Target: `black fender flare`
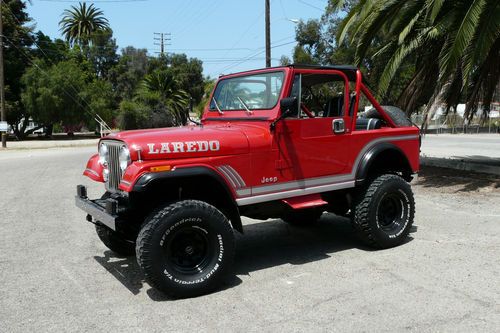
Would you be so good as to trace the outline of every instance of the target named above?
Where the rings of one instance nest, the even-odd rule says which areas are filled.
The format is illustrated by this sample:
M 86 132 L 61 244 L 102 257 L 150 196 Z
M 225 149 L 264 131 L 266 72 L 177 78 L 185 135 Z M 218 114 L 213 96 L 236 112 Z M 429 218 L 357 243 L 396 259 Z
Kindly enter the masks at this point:
M 147 191 L 148 187 L 159 182 L 167 182 L 170 180 L 197 177 L 202 176 L 211 178 L 219 184 L 223 189 L 230 203 L 230 215 L 228 217 L 234 229 L 243 234 L 243 230 L 241 218 L 238 207 L 231 192 L 222 176 L 215 171 L 207 167 L 199 166 L 195 166 L 193 167 L 185 167 L 177 168 L 171 171 L 142 174 L 133 186 L 133 192 L 142 192 Z
M 398 155 L 401 159 L 405 168 L 411 172 L 411 168 L 408 159 L 404 153 L 400 148 L 393 144 L 386 142 L 376 145 L 368 150 L 363 156 L 360 161 L 357 167 L 356 176 L 356 186 L 364 184 L 367 179 L 369 175 L 369 171 L 375 160 L 382 154 L 390 151 Z

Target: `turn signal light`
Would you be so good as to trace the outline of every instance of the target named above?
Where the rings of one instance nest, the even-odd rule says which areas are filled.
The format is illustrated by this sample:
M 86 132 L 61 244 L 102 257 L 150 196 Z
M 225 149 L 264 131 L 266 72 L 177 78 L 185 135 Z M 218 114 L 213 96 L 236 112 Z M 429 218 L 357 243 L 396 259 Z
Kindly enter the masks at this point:
M 171 171 L 171 169 L 172 169 L 170 165 L 167 165 L 163 166 L 158 166 L 150 167 L 150 171 L 152 172 L 156 172 Z

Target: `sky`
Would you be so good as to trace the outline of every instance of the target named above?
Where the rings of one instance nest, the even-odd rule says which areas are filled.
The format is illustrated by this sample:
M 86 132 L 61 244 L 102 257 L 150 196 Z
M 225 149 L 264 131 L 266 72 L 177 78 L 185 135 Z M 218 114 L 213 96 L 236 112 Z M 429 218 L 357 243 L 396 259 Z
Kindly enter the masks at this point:
M 151 55 L 157 55 L 160 46 L 155 45 L 154 32 L 171 33 L 166 49 L 167 52 L 184 53 L 189 57 L 195 57 L 203 61 L 204 74 L 213 77 L 239 71 L 265 67 L 265 0 L 100 0 L 93 3 L 104 12 L 109 22 L 120 49 L 130 45 L 139 48 L 146 48 Z M 328 0 L 271 0 L 271 49 L 272 65 L 278 65 L 281 55 L 291 56 L 294 45 L 296 20 L 320 19 Z M 61 38 L 58 24 L 65 9 L 78 5 L 78 1 L 68 0 L 34 0 L 28 5 L 28 12 L 39 30 L 53 38 Z

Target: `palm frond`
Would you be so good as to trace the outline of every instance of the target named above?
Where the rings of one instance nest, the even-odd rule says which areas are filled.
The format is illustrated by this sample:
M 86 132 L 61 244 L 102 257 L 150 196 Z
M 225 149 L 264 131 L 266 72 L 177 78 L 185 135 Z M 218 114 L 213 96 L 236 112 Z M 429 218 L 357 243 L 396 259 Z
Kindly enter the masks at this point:
M 445 49 L 440 61 L 440 76 L 445 77 L 451 73 L 466 49 L 473 37 L 475 32 L 478 28 L 483 7 L 485 4 L 485 0 L 473 0 L 465 15 L 461 21 L 456 34 L 452 34 L 451 39 L 451 44 L 449 48 Z
M 429 0 L 426 6 L 426 9 L 427 13 L 426 14 L 428 21 L 430 24 L 434 24 L 434 23 L 442 8 L 445 0 Z
M 391 81 L 403 62 L 407 56 L 420 47 L 424 41 L 425 36 L 429 28 L 422 31 L 417 37 L 398 47 L 398 48 L 389 61 L 384 70 L 380 79 L 379 86 L 379 94 L 383 95 L 386 93 Z

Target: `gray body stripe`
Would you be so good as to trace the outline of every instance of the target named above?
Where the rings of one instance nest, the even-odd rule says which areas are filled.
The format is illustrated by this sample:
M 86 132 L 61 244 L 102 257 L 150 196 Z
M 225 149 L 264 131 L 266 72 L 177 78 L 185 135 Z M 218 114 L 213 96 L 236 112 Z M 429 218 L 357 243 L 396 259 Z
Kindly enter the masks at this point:
M 356 174 L 361 160 L 367 151 L 377 144 L 384 142 L 411 140 L 418 140 L 418 136 L 412 135 L 405 135 L 401 136 L 383 137 L 374 140 L 365 145 L 358 155 L 349 174 L 343 174 L 332 176 L 305 179 L 298 181 L 294 181 L 272 185 L 267 185 L 241 189 L 236 191 L 238 197 L 252 195 L 249 197 L 236 199 L 237 204 L 240 206 L 298 196 L 317 193 L 339 189 L 354 187 Z
M 245 183 L 241 177 L 231 166 L 227 165 L 222 165 L 217 167 L 222 174 L 231 182 L 232 186 L 236 189 L 240 189 L 246 187 Z
M 355 186 L 355 181 L 348 181 L 334 184 L 317 186 L 286 191 L 266 194 L 236 199 L 237 206 L 241 206 L 270 201 L 305 195 L 319 193 L 327 191 L 339 190 L 340 189 L 351 188 Z
M 361 160 L 368 150 L 374 146 L 382 142 L 400 141 L 407 140 L 416 140 L 419 136 L 411 135 L 405 135 L 401 136 L 397 136 L 381 137 L 370 142 L 363 147 L 357 156 L 350 173 L 312 178 L 267 185 L 251 187 L 247 187 L 244 181 L 235 169 L 228 165 L 222 165 L 217 167 L 218 169 L 231 184 L 235 190 L 237 195 L 236 203 L 240 206 L 298 196 L 354 187 L 356 175 Z
M 226 168 L 232 172 L 232 173 L 238 181 L 240 183 L 241 187 L 246 187 L 246 184 L 242 178 L 239 174 L 234 168 L 229 165 L 225 165 L 225 169 Z
M 381 143 L 382 142 L 401 141 L 408 140 L 418 140 L 419 136 L 411 135 L 403 135 L 405 136 L 384 137 L 376 139 L 370 142 L 366 145 L 364 147 L 360 152 L 357 157 L 353 166 L 352 170 L 350 174 L 353 178 L 354 179 L 355 178 L 358 167 L 361 160 L 367 151 L 377 144 Z
M 242 197 L 250 196 L 252 192 L 250 187 L 245 189 L 241 189 L 236 191 L 237 195 L 237 196 L 241 198 Z
M 221 166 L 228 174 L 229 176 L 233 178 L 233 179 L 237 185 L 238 188 L 242 188 L 245 187 L 245 186 L 237 176 L 235 170 L 229 166 L 227 165 L 223 165 L 225 166 Z
M 352 180 L 351 175 L 339 175 L 335 176 L 331 176 L 316 178 L 310 178 L 302 180 L 297 181 L 293 181 L 281 183 L 274 185 L 270 185 L 255 187 L 252 188 L 252 194 L 256 194 L 256 195 L 269 193 L 270 192 L 282 191 L 300 188 L 304 188 L 308 187 L 325 185 Z
M 224 176 L 231 184 L 233 188 L 239 188 L 234 180 L 223 167 L 218 167 L 219 170 Z

